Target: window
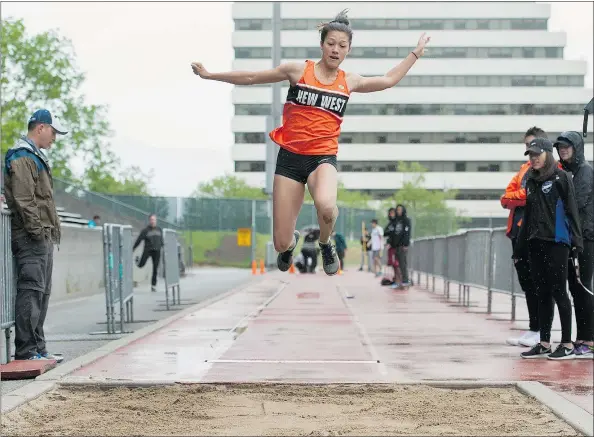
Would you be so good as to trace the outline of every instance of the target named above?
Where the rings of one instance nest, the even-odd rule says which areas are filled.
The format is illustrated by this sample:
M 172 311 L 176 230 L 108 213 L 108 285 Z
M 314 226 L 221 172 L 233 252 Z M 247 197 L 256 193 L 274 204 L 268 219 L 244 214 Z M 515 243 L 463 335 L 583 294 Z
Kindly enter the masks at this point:
M 567 86 L 578 87 L 584 87 L 584 77 L 579 75 L 565 76 L 490 76 L 486 75 L 476 76 L 451 76 L 407 75 L 399 82 L 398 87 L 407 86 L 411 86 L 415 87 L 422 86 L 433 87 L 446 86 L 447 80 L 447 86 L 466 87 L 474 87 L 478 86 L 485 87 L 534 87 L 555 86 L 559 83 L 567 84 Z M 259 84 L 250 86 L 263 87 L 269 87 L 271 84 Z M 288 86 L 288 82 L 284 82 L 281 84 L 284 88 Z
M 354 19 L 351 23 L 354 30 L 466 30 L 489 29 L 504 30 L 508 29 L 517 30 L 547 30 L 547 19 L 541 19 L 426 19 L 393 19 L 378 18 L 360 20 Z M 316 19 L 282 19 L 282 30 L 315 30 L 319 23 L 328 21 L 328 17 Z M 270 19 L 235 19 L 235 30 L 270 30 L 272 26 Z

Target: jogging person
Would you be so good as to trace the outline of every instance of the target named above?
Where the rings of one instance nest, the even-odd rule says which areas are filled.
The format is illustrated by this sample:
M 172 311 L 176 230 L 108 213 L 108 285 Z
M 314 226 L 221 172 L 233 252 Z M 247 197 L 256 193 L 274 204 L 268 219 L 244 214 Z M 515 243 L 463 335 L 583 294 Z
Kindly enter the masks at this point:
M 290 86 L 283 112 L 283 125 L 273 130 L 269 137 L 281 147 L 278 154 L 273 187 L 273 237 L 275 249 L 278 253 L 277 264 L 280 271 L 287 271 L 292 263 L 293 252 L 301 235 L 295 229 L 297 218 L 304 200 L 305 184 L 307 184 L 316 208 L 320 230 L 320 246 L 324 270 L 327 275 L 335 275 L 339 269 L 339 260 L 335 248 L 329 240 L 338 215 L 337 202 L 337 162 L 338 140 L 345 110 L 350 94 L 355 92 L 367 93 L 385 90 L 396 85 L 424 53 L 425 47 L 430 38 L 422 34 L 416 48 L 398 65 L 383 76 L 363 77 L 354 73 L 347 73 L 339 68 L 351 48 L 353 33 L 345 10 L 331 21 L 320 26 L 322 59 L 317 62 L 309 60 L 304 63 L 284 63 L 270 70 L 255 72 L 242 71 L 222 73 L 210 73 L 198 62 L 192 63 L 193 72 L 202 78 L 230 83 L 236 85 L 252 85 L 290 81 Z
M 514 259 L 522 259 L 528 253 L 531 275 L 539 300 L 539 319 L 540 341 L 531 349 L 521 354 L 522 358 L 548 358 L 554 360 L 575 359 L 574 347 L 571 336 L 572 322 L 572 307 L 566 288 L 569 255 L 571 250 L 583 251 L 581 228 L 574 186 L 570 175 L 558 167 L 553 155 L 553 145 L 548 139 L 536 138 L 530 142 L 525 154 L 530 156 L 531 165 L 526 184 L 526 207 L 524 217 L 514 254 Z M 552 353 L 550 339 L 555 303 L 557 304 L 561 325 L 561 343 Z
M 584 142 L 581 133 L 570 131 L 561 133 L 554 145 L 560 157 L 560 162 L 564 169 L 572 175 L 575 189 L 576 201 L 582 229 L 583 243 L 584 250 L 578 255 L 579 271 L 580 279 L 583 285 L 592 291 L 592 280 L 594 264 L 594 198 L 593 188 L 594 181 L 593 170 L 585 158 L 584 151 Z M 594 307 L 594 297 L 586 292 L 578 283 L 576 273 L 570 259 L 568 274 L 569 289 L 573 297 L 577 329 L 575 348 L 576 358 L 585 359 L 594 359 L 594 336 L 593 329 Z
M 511 239 L 512 251 L 516 246 L 520 228 L 522 224 L 526 202 L 526 183 L 531 164 L 529 159 L 511 180 L 500 200 L 503 208 L 511 210 L 509 213 L 506 236 Z M 521 345 L 527 347 L 534 347 L 540 340 L 538 313 L 538 297 L 530 273 L 530 267 L 527 255 L 517 260 L 515 264 L 518 280 L 524 293 L 529 316 L 529 330 L 518 337 L 508 338 L 506 342 L 510 345 L 515 346 Z M 526 149 L 534 138 L 547 138 L 545 131 L 535 126 L 527 130 L 524 136 L 524 142 Z
M 136 257 L 137 265 L 140 269 L 144 267 L 149 258 L 151 258 L 152 262 L 151 291 L 156 293 L 157 275 L 161 252 L 164 245 L 163 236 L 163 232 L 161 228 L 157 226 L 157 219 L 155 214 L 151 214 L 149 217 L 149 225 L 141 231 L 133 247 L 134 251 L 144 240 L 144 246 L 142 254 L 140 258 Z

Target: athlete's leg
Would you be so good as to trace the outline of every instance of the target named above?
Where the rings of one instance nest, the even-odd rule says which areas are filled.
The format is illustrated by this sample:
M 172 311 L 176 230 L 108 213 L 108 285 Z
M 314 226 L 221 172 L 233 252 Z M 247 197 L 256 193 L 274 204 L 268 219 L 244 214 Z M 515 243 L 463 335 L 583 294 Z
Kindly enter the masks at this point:
M 320 247 L 322 254 L 323 265 L 325 273 L 329 275 L 337 274 L 340 264 L 334 245 L 330 242 L 330 237 L 335 225 L 338 214 L 337 201 L 337 194 L 338 182 L 337 169 L 331 164 L 321 163 L 309 176 L 307 182 L 309 191 L 312 196 L 317 211 L 318 221 L 320 228 Z
M 275 249 L 279 254 L 277 261 L 278 268 L 282 271 L 287 271 L 292 263 L 292 253 L 297 243 L 298 235 L 295 231 L 297 219 L 304 200 L 305 187 L 303 183 L 275 173 L 273 185 L 273 240 Z
M 307 182 L 309 191 L 313 199 L 317 212 L 318 221 L 320 228 L 320 237 L 319 239 L 321 243 L 328 243 L 336 222 L 338 215 L 337 200 L 338 178 L 337 171 L 335 167 L 329 164 L 320 164 L 309 176 Z

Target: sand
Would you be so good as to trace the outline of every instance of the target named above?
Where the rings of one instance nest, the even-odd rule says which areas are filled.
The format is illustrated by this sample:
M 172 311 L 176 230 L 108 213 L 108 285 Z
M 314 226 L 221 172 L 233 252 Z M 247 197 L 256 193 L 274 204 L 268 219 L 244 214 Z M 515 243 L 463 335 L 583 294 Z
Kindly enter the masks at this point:
M 260 435 L 273 436 L 404 435 L 427 436 L 450 435 L 480 436 L 495 435 L 518 436 L 569 436 L 580 435 L 535 400 L 525 396 L 513 388 L 449 389 L 418 385 L 403 386 L 341 385 L 251 385 L 201 385 L 140 388 L 57 388 L 2 417 L 1 435 L 60 435 L 133 436 L 206 435 L 247 436 Z

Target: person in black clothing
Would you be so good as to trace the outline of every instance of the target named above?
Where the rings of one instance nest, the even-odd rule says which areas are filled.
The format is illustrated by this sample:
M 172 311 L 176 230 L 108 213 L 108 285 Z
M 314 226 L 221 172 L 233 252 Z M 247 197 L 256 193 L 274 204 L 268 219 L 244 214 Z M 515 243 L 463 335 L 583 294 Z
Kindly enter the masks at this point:
M 592 290 L 592 280 L 594 264 L 594 201 L 593 197 L 594 171 L 585 158 L 584 151 L 584 142 L 580 133 L 573 131 L 568 131 L 561 134 L 557 139 L 554 145 L 558 152 L 563 169 L 570 173 L 573 177 L 573 182 L 575 189 L 577 206 L 581 224 L 584 250 L 578 256 L 580 278 L 583 285 Z M 593 330 L 594 308 L 594 297 L 582 289 L 578 282 L 575 270 L 570 260 L 568 271 L 568 277 L 569 289 L 573 298 L 575 311 L 577 330 L 575 349 L 576 358 L 585 359 L 594 359 L 594 334 Z
M 572 307 L 566 288 L 568 265 L 570 250 L 579 251 L 583 249 L 582 234 L 574 186 L 570 175 L 558 167 L 553 155 L 553 145 L 548 139 L 536 138 L 530 142 L 525 155 L 530 155 L 531 166 L 526 184 L 526 204 L 523 221 L 513 256 L 514 260 L 529 258 L 531 275 L 539 298 L 539 316 L 540 342 L 528 351 L 521 354 L 522 358 L 547 358 L 555 360 L 571 359 L 575 358 L 574 347 L 571 339 L 572 317 Z M 561 342 L 553 353 L 551 349 L 550 337 L 556 301 L 560 317 L 562 334 Z
M 137 259 L 137 266 L 142 269 L 150 257 L 153 265 L 151 281 L 151 291 L 156 292 L 157 277 L 157 273 L 160 260 L 161 250 L 164 245 L 163 236 L 163 232 L 161 228 L 157 226 L 157 219 L 155 214 L 151 214 L 149 217 L 149 225 L 141 231 L 133 247 L 134 251 L 144 240 L 144 246 L 142 254 L 139 260 Z
M 404 205 L 400 204 L 396 206 L 396 216 L 394 220 L 394 231 L 389 240 L 390 247 L 394 248 L 402 277 L 402 286 L 406 287 L 410 285 L 408 273 L 407 258 L 408 247 L 410 243 L 411 225 L 410 220 L 407 216 L 407 211 Z M 397 284 L 393 284 L 391 288 L 398 288 Z
M 394 285 L 397 289 L 400 285 L 396 279 L 398 266 L 396 251 L 396 208 L 390 208 L 388 211 L 388 223 L 385 228 L 384 235 L 386 239 L 387 257 L 387 265 L 393 269 L 393 275 L 392 280 L 390 285 Z

